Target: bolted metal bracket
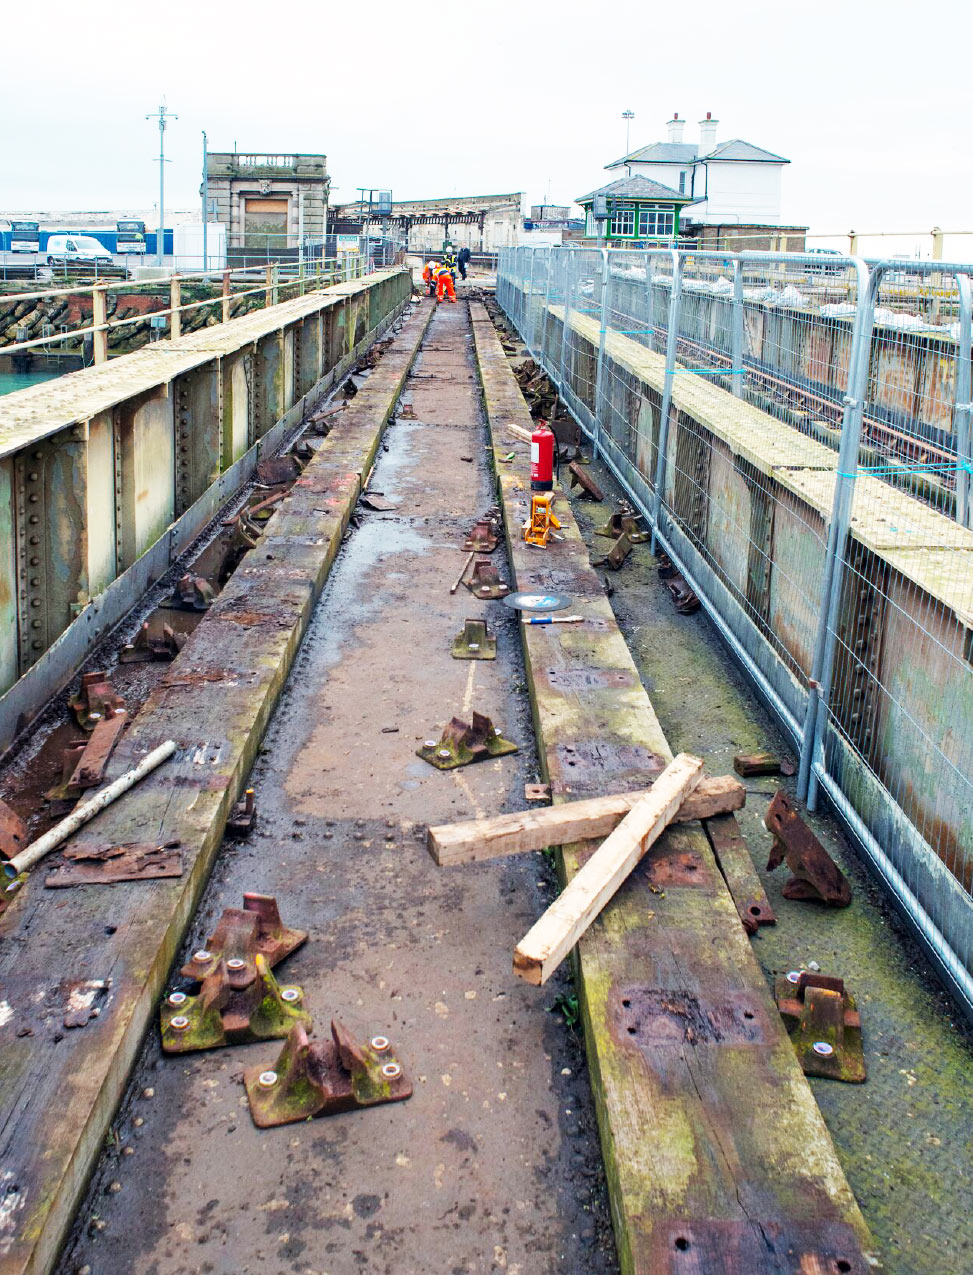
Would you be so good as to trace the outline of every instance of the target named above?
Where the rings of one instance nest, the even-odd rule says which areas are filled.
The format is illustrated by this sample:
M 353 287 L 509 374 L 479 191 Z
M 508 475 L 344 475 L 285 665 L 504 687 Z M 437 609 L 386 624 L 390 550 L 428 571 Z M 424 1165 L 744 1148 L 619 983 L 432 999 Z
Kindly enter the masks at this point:
M 846 990 L 842 979 L 808 972 L 793 971 L 775 980 L 775 1000 L 793 1041 L 803 1071 L 807 1074 L 853 1083 L 863 1083 L 866 1078 L 860 1015 L 854 1000 Z
M 125 701 L 113 688 L 107 675 L 103 672 L 90 672 L 82 675 L 79 692 L 68 699 L 68 705 L 74 713 L 79 725 L 86 731 L 91 732 L 100 721 L 110 718 L 125 710 Z
M 255 823 L 257 817 L 254 788 L 246 788 L 243 800 L 234 804 L 232 811 L 227 821 L 225 830 L 227 835 L 233 837 L 243 837 L 249 834 Z
M 592 560 L 592 567 L 604 565 L 613 570 L 618 570 L 622 565 L 632 549 L 633 542 L 629 533 L 625 531 L 618 538 L 615 543 L 605 556 Z
M 310 1028 L 312 1017 L 302 1008 L 303 990 L 295 986 L 279 987 L 264 956 L 254 952 L 252 942 L 241 946 L 231 943 L 218 961 L 213 972 L 204 979 L 198 997 L 179 991 L 171 992 L 159 1012 L 163 1050 L 168 1053 L 181 1053 L 286 1037 L 296 1022 Z
M 416 752 L 419 757 L 441 770 L 448 770 L 491 758 L 507 755 L 518 751 L 517 745 L 502 738 L 499 729 L 494 727 L 491 719 L 474 711 L 471 725 L 454 716 L 446 726 L 439 741 L 427 740 Z
M 366 1045 L 357 1042 L 338 1019 L 331 1021 L 331 1039 L 310 1043 L 303 1025 L 294 1025 L 273 1068 L 252 1067 L 245 1070 L 244 1079 L 253 1120 L 258 1127 L 264 1128 L 406 1099 L 412 1096 L 413 1087 L 396 1057 L 388 1037 L 376 1035 Z
M 571 487 L 580 486 L 583 494 L 600 503 L 604 498 L 602 490 L 594 480 L 577 461 L 572 461 L 568 467 L 571 477 Z
M 170 661 L 176 658 L 186 641 L 186 635 L 177 633 L 168 625 L 163 623 L 161 637 L 152 634 L 149 621 L 142 624 L 133 642 L 122 647 L 119 656 L 119 663 L 130 663 L 160 661 Z
M 850 884 L 813 832 L 800 817 L 787 794 L 781 789 L 775 794 L 764 819 L 765 827 L 773 834 L 774 842 L 767 866 L 769 872 L 785 861 L 794 875 L 785 883 L 782 892 L 784 897 L 796 901 L 819 901 L 838 907 L 849 906 L 852 897 Z
M 464 550 L 469 551 L 476 551 L 482 553 L 492 553 L 498 544 L 499 510 L 492 509 L 481 518 L 477 520 L 464 543 Z
M 470 577 L 463 583 L 478 597 L 492 599 L 500 599 L 510 592 L 509 586 L 500 579 L 498 568 L 487 559 L 476 559 L 474 563 Z
M 692 614 L 700 609 L 700 602 L 698 598 L 681 575 L 675 575 L 664 582 L 674 601 L 676 610 L 681 614 Z
M 496 658 L 497 649 L 495 636 L 489 634 L 485 620 L 467 618 L 464 623 L 464 629 L 454 638 L 451 653 L 453 658 L 469 660 L 492 660 Z
M 605 525 L 594 530 L 594 534 L 615 540 L 624 533 L 628 534 L 629 538 L 633 544 L 647 542 L 651 536 L 638 525 L 642 516 L 634 511 L 630 506 L 623 502 L 618 511 L 612 514 Z
M 174 593 L 161 604 L 165 608 L 192 611 L 206 611 L 216 598 L 216 591 L 210 582 L 204 577 L 187 574 L 177 582 Z
M 199 982 L 216 969 L 220 958 L 234 944 L 247 943 L 251 931 L 255 951 L 263 956 L 271 968 L 275 967 L 307 940 L 307 932 L 283 926 L 276 898 L 249 892 L 243 895 L 243 909 L 226 908 L 204 948 L 197 950 L 181 971 L 182 976 Z M 245 932 L 242 936 L 235 932 L 242 927 Z

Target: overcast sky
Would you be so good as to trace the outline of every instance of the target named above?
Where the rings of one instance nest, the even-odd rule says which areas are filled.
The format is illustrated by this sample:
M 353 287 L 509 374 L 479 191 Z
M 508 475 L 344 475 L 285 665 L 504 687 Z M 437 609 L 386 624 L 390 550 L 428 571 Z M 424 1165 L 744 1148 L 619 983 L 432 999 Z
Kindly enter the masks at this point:
M 663 139 L 673 110 L 689 121 L 684 140 L 697 141 L 696 122 L 710 110 L 719 121 L 718 141 L 738 136 L 791 159 L 784 173 L 784 219 L 818 231 L 973 229 L 968 75 L 963 70 L 973 28 L 968 5 L 951 0 L 931 11 L 903 0 L 788 5 L 780 0 L 754 0 L 742 7 L 701 0 L 683 10 L 670 4 L 478 3 L 255 4 L 247 0 L 169 0 L 169 4 L 87 6 L 53 0 L 42 6 L 4 5 L 0 125 L 0 210 L 150 208 L 158 201 L 158 129 L 143 117 L 165 99 L 178 116 L 167 133 L 167 206 L 187 208 L 197 200 L 202 129 L 212 150 L 325 152 L 338 200 L 354 198 L 358 185 L 389 186 L 395 199 L 525 190 L 529 202 L 566 202 L 605 181 L 603 166 L 626 149 L 622 110 L 633 109 L 632 147 Z M 973 257 L 973 236 L 949 241 L 946 255 Z

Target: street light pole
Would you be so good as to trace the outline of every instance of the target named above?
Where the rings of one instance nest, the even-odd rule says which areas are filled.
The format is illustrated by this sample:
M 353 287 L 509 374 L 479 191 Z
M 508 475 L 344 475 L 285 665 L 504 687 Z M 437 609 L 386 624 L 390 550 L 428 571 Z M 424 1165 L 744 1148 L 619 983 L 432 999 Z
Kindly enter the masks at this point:
M 622 112 L 622 117 L 626 122 L 626 148 L 625 152 L 626 156 L 629 154 L 630 144 L 630 121 L 635 118 L 635 113 L 629 109 Z
M 157 261 L 159 266 L 163 266 L 164 246 L 164 135 L 168 119 L 177 119 L 178 116 L 168 111 L 164 99 L 157 111 L 146 115 L 146 119 L 158 119 L 160 135 L 159 165 L 160 169 L 159 220 L 159 226 L 157 248 Z
M 203 257 L 203 268 L 204 274 L 208 269 L 207 238 L 208 204 L 208 181 L 207 134 L 202 130 L 203 148 L 202 185 L 202 235 Z

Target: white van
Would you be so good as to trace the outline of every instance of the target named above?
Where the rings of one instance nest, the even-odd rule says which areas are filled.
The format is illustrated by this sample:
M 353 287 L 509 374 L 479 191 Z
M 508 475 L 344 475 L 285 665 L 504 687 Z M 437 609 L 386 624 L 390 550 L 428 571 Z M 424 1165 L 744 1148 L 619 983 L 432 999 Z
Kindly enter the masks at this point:
M 98 240 L 91 236 L 69 234 L 67 235 L 51 235 L 48 240 L 46 261 L 48 265 L 71 264 L 113 265 L 113 256 Z

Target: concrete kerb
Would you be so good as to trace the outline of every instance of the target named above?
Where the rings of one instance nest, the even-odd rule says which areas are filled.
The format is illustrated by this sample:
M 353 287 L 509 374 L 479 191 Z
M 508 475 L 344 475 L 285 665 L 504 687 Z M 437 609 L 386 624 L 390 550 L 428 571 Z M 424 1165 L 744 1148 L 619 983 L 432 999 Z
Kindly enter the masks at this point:
M 621 1269 L 627 1275 L 675 1270 L 680 1249 L 698 1270 L 778 1269 L 782 1251 L 838 1269 L 861 1272 L 874 1268 L 871 1237 L 838 1162 L 827 1131 L 700 828 L 688 824 L 668 832 L 658 848 L 666 889 L 644 884 L 648 868 L 639 868 L 575 949 L 576 979 Z M 671 753 L 594 572 L 567 501 L 559 504 L 565 538 L 554 556 L 525 548 L 519 530 L 530 495 L 523 477 L 524 443 L 513 447 L 501 427 L 506 420 L 530 428 L 530 417 L 494 328 L 481 307 L 472 305 L 474 340 L 495 458 L 515 449 L 521 461 L 519 475 L 503 464 L 496 467 L 515 588 L 575 588 L 592 623 L 582 631 L 524 627 L 522 635 L 541 764 L 558 800 L 594 795 L 583 783 L 632 787 L 639 754 L 651 749 L 663 762 Z M 626 996 L 714 1007 L 728 994 L 747 1002 L 746 1019 L 761 1023 L 760 1032 L 745 1042 L 666 1047 L 665 1038 L 624 1034 Z M 557 852 L 562 881 L 573 875 L 585 857 L 585 846 L 567 846 Z M 669 862 L 693 862 L 692 889 L 665 877 Z M 623 689 L 607 690 L 598 670 L 635 676 Z M 570 675 L 581 674 L 572 693 Z
M 143 840 L 147 825 L 160 839 L 181 841 L 185 872 L 178 880 L 75 890 L 70 911 L 55 914 L 39 868 L 3 921 L 4 934 L 23 939 L 17 955 L 17 976 L 49 982 L 52 967 L 68 972 L 98 968 L 112 971 L 111 995 L 100 1017 L 62 1039 L 55 1053 L 41 1037 L 4 1042 L 5 1066 L 0 1068 L 0 1163 L 18 1182 L 18 1206 L 0 1225 L 0 1273 L 51 1271 L 100 1151 L 172 964 L 219 850 L 228 812 L 241 791 L 312 614 L 434 308 L 426 304 L 376 368 L 272 518 L 256 548 L 236 572 L 133 723 L 105 778 L 113 779 L 162 738 L 175 738 L 181 747 L 174 760 L 140 785 L 138 793 L 103 812 L 94 826 L 100 840 Z

